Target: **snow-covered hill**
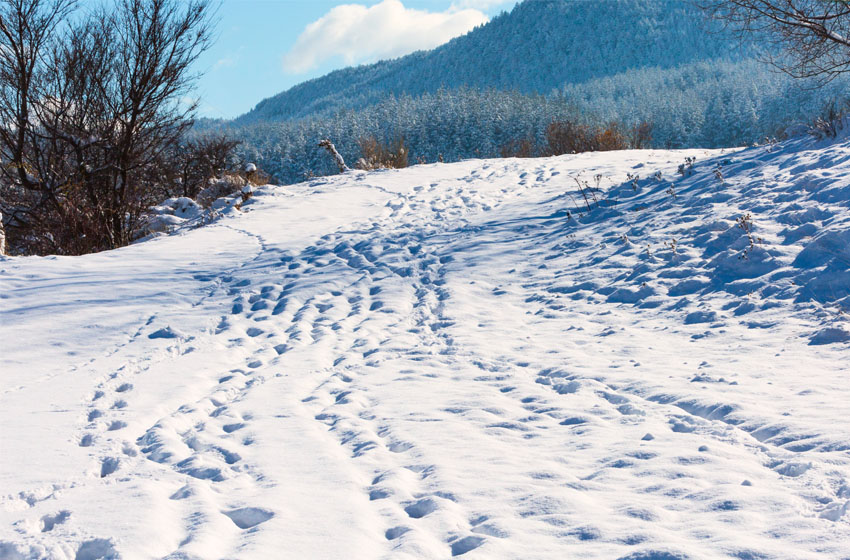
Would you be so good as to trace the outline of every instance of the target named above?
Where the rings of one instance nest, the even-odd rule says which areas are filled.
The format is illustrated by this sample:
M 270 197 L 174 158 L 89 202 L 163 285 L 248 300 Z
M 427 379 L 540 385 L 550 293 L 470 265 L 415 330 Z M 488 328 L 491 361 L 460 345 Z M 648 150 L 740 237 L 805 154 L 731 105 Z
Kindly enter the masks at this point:
M 330 177 L 292 186 L 259 188 L 250 206 L 209 226 L 95 256 L 0 259 L 0 558 L 449 558 L 596 558 L 600 559 L 847 558 L 850 550 L 850 400 L 847 308 L 850 302 L 850 143 L 799 140 L 739 151 L 630 151 L 525 160 L 490 160 Z

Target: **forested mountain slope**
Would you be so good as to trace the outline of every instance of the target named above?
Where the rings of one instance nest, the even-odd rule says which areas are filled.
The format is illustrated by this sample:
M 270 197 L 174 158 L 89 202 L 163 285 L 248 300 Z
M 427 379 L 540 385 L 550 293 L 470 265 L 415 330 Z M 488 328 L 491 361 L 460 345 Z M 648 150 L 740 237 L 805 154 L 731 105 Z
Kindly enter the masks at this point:
M 534 154 L 546 154 L 546 126 L 553 121 L 568 120 L 589 123 L 619 122 L 624 129 L 646 121 L 653 126 L 651 146 L 663 148 L 717 148 L 750 144 L 780 135 L 787 125 L 812 119 L 828 103 L 845 96 L 849 81 L 841 78 L 818 90 L 780 73 L 760 60 L 757 36 L 747 45 L 731 39 L 690 2 L 675 0 L 527 0 L 483 26 L 436 49 L 389 61 L 337 71 L 260 102 L 254 110 L 230 122 L 201 123 L 197 131 L 221 130 L 242 141 L 242 157 L 255 162 L 282 184 L 336 172 L 333 162 L 315 147 L 321 138 L 331 138 L 350 164 L 361 156 L 358 139 L 373 137 L 388 143 L 404 137 L 411 162 L 456 161 L 473 157 L 499 157 L 512 142 L 525 141 L 534 147 Z
M 454 89 L 464 86 L 483 89 L 513 90 L 524 93 L 549 93 L 567 84 L 577 84 L 638 68 L 672 68 L 691 62 L 716 59 L 741 60 L 752 56 L 754 48 L 734 43 L 687 1 L 675 0 L 528 0 L 473 31 L 431 51 L 419 52 L 393 60 L 340 70 L 302 84 L 259 103 L 254 110 L 240 118 L 239 122 L 300 117 L 330 109 L 364 107 L 388 95 L 433 93 L 442 88 Z

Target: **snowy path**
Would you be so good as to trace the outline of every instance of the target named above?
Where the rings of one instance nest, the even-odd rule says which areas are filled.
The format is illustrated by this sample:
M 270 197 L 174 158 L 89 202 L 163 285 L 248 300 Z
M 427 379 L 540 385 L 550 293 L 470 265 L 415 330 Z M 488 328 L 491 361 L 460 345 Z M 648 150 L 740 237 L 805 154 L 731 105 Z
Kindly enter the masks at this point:
M 843 144 L 819 148 L 798 140 L 778 149 L 730 153 L 641 151 L 530 160 L 475 161 L 321 179 L 297 186 L 261 188 L 246 212 L 201 229 L 98 256 L 0 261 L 2 380 L 0 387 L 0 558 L 444 558 L 457 555 L 473 558 L 850 558 L 850 426 L 845 307 L 850 294 L 848 151 Z M 573 177 L 596 182 L 618 203 L 586 212 Z M 694 176 L 682 179 L 675 170 L 687 155 L 699 158 Z M 751 212 L 750 236 L 734 221 Z

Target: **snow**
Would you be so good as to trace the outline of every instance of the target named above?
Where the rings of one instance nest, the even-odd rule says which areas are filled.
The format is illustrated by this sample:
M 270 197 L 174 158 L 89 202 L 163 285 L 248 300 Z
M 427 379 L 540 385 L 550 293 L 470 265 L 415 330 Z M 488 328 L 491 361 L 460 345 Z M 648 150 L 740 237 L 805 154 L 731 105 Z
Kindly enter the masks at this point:
M 190 198 L 186 197 L 168 198 L 159 205 L 150 208 L 138 233 L 138 237 L 143 237 L 171 231 L 185 225 L 202 217 L 204 212 L 203 208 Z
M 784 144 L 734 151 L 627 151 L 533 159 L 478 160 L 327 177 L 292 186 L 255 188 L 249 205 L 199 229 L 184 229 L 118 250 L 84 257 L 4 258 L 0 261 L 0 558 L 271 558 L 447 558 L 596 558 L 601 559 L 844 558 L 850 548 L 850 419 L 847 415 L 850 269 L 850 143 L 795 139 Z M 592 185 L 600 174 L 600 204 L 588 212 L 573 176 Z M 698 160 L 688 178 L 676 172 L 687 156 Z

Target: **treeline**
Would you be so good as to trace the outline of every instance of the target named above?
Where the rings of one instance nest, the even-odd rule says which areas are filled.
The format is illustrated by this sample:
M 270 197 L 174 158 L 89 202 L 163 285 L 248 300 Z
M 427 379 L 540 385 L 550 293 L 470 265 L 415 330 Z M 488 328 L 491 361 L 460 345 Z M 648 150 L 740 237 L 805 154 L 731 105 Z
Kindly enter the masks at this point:
M 547 128 L 554 122 L 570 122 L 583 126 L 604 127 L 614 123 L 627 133 L 642 123 L 652 123 L 651 142 L 641 142 L 642 147 L 675 148 L 741 146 L 776 136 L 789 124 L 811 120 L 830 100 L 845 95 L 847 79 L 836 80 L 823 89 L 811 90 L 755 61 L 733 62 L 716 61 L 695 63 L 672 69 L 640 69 L 567 87 L 549 96 L 467 88 L 439 91 L 418 96 L 391 96 L 372 106 L 357 110 L 344 110 L 291 121 L 246 123 L 204 122 L 194 132 L 219 131 L 239 139 L 241 157 L 256 162 L 279 182 L 293 183 L 311 176 L 335 173 L 335 165 L 316 147 L 317 139 L 331 138 L 347 162 L 361 158 L 360 139 L 374 137 L 386 145 L 404 137 L 410 162 L 456 161 L 467 158 L 545 153 Z

